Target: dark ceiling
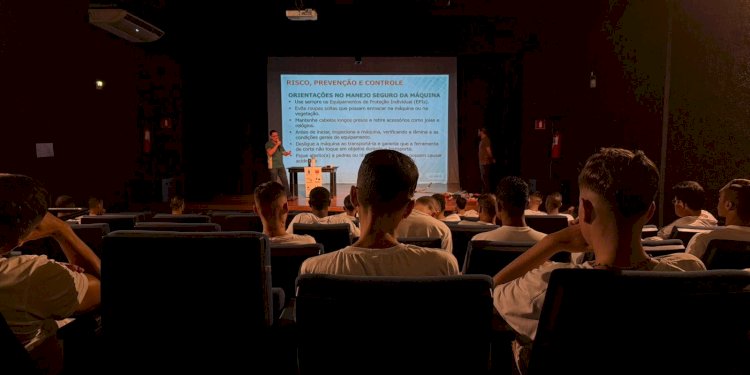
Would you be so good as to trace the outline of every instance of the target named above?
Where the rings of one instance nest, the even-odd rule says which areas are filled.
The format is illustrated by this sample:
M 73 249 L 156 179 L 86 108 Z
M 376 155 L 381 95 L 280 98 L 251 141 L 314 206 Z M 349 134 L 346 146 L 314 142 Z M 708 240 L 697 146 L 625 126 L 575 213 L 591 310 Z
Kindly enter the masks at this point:
M 185 0 L 121 0 L 114 4 L 108 4 L 126 9 L 165 31 L 165 35 L 158 43 L 159 47 L 181 53 L 197 48 L 211 45 L 226 48 L 241 48 L 267 55 L 386 55 L 456 55 L 478 53 L 515 53 L 534 37 L 531 32 L 526 2 L 487 0 L 307 0 L 225 2 L 223 6 Z M 292 21 L 286 18 L 285 9 L 312 8 L 318 12 L 318 21 Z

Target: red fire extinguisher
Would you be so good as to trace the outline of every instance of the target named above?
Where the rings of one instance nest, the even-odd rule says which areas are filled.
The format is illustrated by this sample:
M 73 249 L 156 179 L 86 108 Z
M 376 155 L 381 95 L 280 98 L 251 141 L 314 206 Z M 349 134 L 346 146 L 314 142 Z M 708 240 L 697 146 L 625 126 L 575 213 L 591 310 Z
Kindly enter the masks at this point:
M 147 154 L 151 152 L 151 134 L 150 129 L 146 128 L 144 131 L 143 151 Z
M 561 155 L 561 136 L 560 132 L 556 130 L 553 134 L 552 141 L 551 157 L 554 159 L 559 159 Z

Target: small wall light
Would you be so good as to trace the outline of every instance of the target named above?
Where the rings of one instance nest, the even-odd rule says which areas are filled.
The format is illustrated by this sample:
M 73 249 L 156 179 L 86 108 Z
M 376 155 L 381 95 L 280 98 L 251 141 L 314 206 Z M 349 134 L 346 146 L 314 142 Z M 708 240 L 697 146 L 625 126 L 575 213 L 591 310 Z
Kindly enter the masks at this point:
M 101 80 L 97 80 L 95 81 L 96 89 L 99 90 L 103 90 L 105 83 L 105 82 Z

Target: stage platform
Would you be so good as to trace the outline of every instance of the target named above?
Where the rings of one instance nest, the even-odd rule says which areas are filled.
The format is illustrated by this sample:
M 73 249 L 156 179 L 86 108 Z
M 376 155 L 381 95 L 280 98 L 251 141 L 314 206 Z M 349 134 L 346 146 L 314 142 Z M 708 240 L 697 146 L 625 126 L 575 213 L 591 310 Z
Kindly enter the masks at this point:
M 253 194 L 247 195 L 222 195 L 209 202 L 186 202 L 186 212 L 195 213 L 220 210 L 225 211 L 242 211 L 249 212 L 253 210 L 254 206 Z M 458 184 L 428 184 L 417 186 L 415 198 L 436 193 L 452 193 L 460 191 Z M 338 195 L 333 197 L 329 210 L 333 212 L 340 212 L 344 210 L 343 205 L 344 198 L 349 194 L 352 184 L 337 184 L 336 188 Z M 305 196 L 305 189 L 304 185 L 300 185 L 296 193 L 296 197 L 289 201 L 289 209 L 296 211 L 309 211 L 310 207 Z M 455 204 L 453 200 L 448 200 L 446 210 L 455 210 Z M 323 184 L 323 186 L 330 190 L 330 184 Z

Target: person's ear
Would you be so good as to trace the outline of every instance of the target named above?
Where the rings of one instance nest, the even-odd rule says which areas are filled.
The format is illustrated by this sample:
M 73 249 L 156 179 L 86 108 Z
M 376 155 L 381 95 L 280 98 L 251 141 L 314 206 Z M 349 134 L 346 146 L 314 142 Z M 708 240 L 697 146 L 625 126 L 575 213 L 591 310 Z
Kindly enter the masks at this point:
M 590 224 L 595 220 L 596 214 L 593 203 L 589 200 L 581 198 L 581 202 L 583 206 L 583 212 L 578 214 L 584 216 L 580 219 L 585 223 Z
M 288 202 L 285 201 L 282 206 L 282 211 L 280 211 L 284 214 L 288 214 L 289 211 Z
M 736 209 L 736 205 L 734 202 L 727 200 L 725 203 L 725 207 L 726 209 L 731 211 Z

